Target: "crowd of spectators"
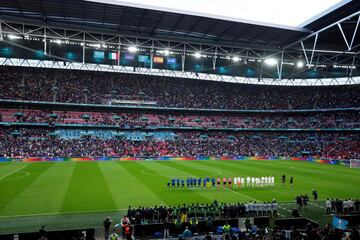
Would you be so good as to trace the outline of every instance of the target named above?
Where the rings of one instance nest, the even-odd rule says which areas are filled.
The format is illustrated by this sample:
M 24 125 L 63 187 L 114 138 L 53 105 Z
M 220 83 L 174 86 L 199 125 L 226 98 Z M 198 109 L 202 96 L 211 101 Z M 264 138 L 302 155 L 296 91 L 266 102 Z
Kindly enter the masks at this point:
M 294 226 L 291 230 L 287 230 L 282 227 L 275 226 L 271 233 L 269 232 L 267 227 L 258 227 L 255 225 L 251 225 L 252 229 L 248 231 L 240 231 L 235 234 L 230 233 L 226 233 L 219 237 L 215 236 L 207 235 L 203 240 L 271 240 L 269 239 L 276 240 L 328 240 L 349 239 L 353 240 L 358 239 L 358 231 L 353 229 L 348 229 L 344 230 L 331 228 L 330 224 L 327 224 L 323 227 L 316 227 L 310 223 L 303 229 L 296 229 Z
M 241 84 L 174 78 L 133 74 L 96 72 L 90 71 L 44 69 L 38 68 L 6 67 L 0 67 L 0 98 L 34 101 L 48 101 L 95 104 L 106 104 L 113 100 L 130 100 L 152 102 L 159 106 L 186 108 L 235 109 L 310 109 L 356 107 L 360 106 L 359 86 L 301 87 L 259 86 Z
M 87 136 L 76 139 L 66 139 L 51 135 L 51 130 L 32 128 L 14 128 L 4 127 L 0 129 L 0 156 L 11 157 L 78 157 L 101 156 L 127 156 L 144 157 L 175 156 L 255 156 L 267 156 L 271 157 L 282 156 L 288 157 L 301 156 L 327 157 L 333 159 L 353 159 L 360 158 L 360 139 L 358 134 L 312 133 L 266 133 L 244 132 L 233 133 L 225 132 L 208 132 L 206 133 L 197 131 L 183 132 L 175 132 L 175 136 L 173 140 L 165 139 L 161 139 L 147 138 L 142 141 L 133 141 L 122 138 L 118 138 L 104 139 Z
M 171 222 L 175 222 L 179 220 L 182 222 L 190 221 L 190 219 L 194 217 L 198 219 L 207 219 L 207 217 L 222 219 L 240 218 L 262 216 L 270 216 L 276 219 L 278 206 L 278 205 L 274 198 L 271 202 L 253 202 L 251 201 L 247 203 L 227 203 L 214 201 L 210 204 L 201 204 L 197 203 L 169 206 L 159 205 L 161 206 L 147 207 L 142 207 L 140 206 L 136 208 L 129 206 L 127 214 L 134 224 L 147 223 L 163 223 L 167 220 Z
M 307 115 L 306 116 L 298 115 L 293 116 L 271 115 L 243 116 L 230 116 L 212 115 L 208 116 L 194 115 L 149 114 L 116 112 L 86 112 L 64 111 L 29 110 L 11 109 L 0 109 L 0 121 L 7 122 L 47 123 L 52 124 L 81 124 L 104 125 L 118 126 L 122 128 L 133 128 L 137 126 L 146 127 L 150 126 L 193 127 L 216 128 L 284 128 L 290 129 L 295 128 L 353 128 L 360 127 L 360 114 L 356 112 L 328 113 Z
M 158 232 L 158 237 L 176 235 L 181 239 L 188 239 L 194 236 L 198 239 L 211 240 L 219 239 L 221 240 L 232 239 L 255 240 L 266 240 L 270 239 L 285 240 L 289 239 L 298 240 L 353 239 L 357 239 L 358 230 L 350 228 L 345 230 L 337 229 L 328 224 L 323 227 L 317 227 L 316 224 L 309 222 L 300 228 L 278 225 L 271 229 L 263 224 L 257 225 L 251 222 L 249 217 L 266 216 L 276 218 L 278 205 L 274 199 L 271 202 L 259 203 L 254 202 L 229 204 L 225 203 L 219 203 L 215 200 L 212 204 L 201 204 L 197 203 L 174 206 L 166 206 L 162 205 L 153 207 L 133 207 L 129 206 L 126 217 L 125 215 L 120 222 L 137 225 L 156 224 L 163 224 L 164 229 L 164 233 Z M 230 224 L 230 219 L 243 218 L 243 227 L 240 227 L 240 222 Z M 214 220 L 221 220 L 222 225 L 214 224 Z M 206 229 L 208 233 L 203 237 L 201 233 Z M 201 220 L 203 223 L 201 229 L 197 226 Z M 175 225 L 170 229 L 171 223 Z

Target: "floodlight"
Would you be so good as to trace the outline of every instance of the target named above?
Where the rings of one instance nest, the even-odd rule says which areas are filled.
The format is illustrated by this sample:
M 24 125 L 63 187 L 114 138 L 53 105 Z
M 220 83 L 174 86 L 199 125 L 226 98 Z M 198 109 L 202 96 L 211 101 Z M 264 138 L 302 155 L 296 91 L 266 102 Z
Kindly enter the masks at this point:
M 62 42 L 60 39 L 55 40 L 56 43 L 60 45 Z
M 268 66 L 273 66 L 277 64 L 279 62 L 274 58 L 268 58 L 264 60 L 265 64 L 270 65 Z
M 130 46 L 129 48 L 128 46 L 128 51 L 131 53 L 136 53 L 138 50 L 136 46 Z
M 201 53 L 199 52 L 195 52 L 194 56 L 197 58 L 200 58 L 201 57 Z
M 8 36 L 9 39 L 19 39 L 20 37 L 16 35 L 10 34 Z
M 167 49 L 166 48 L 163 52 L 164 55 L 167 56 L 170 54 L 170 51 Z
M 303 68 L 304 66 L 304 62 L 302 61 L 298 61 L 296 64 L 297 68 Z
M 236 56 L 235 56 L 231 59 L 235 62 L 241 61 L 240 60 L 240 58 Z

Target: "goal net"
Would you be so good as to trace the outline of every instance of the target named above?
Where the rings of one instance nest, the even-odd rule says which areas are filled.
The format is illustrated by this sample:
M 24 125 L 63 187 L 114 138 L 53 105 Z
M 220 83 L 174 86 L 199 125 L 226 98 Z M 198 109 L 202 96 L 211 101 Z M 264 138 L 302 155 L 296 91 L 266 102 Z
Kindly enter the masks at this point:
M 350 162 L 350 168 L 360 168 L 360 159 L 351 159 Z

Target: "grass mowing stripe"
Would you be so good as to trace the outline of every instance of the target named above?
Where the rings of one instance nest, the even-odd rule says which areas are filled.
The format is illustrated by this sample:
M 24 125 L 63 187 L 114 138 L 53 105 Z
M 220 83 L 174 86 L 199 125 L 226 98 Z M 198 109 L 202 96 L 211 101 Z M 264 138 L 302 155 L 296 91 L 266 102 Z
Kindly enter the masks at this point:
M 183 168 L 184 170 L 188 169 L 190 171 L 195 172 L 191 176 L 197 175 L 202 177 L 207 176 L 213 177 L 219 175 L 219 173 L 224 176 L 234 176 L 234 172 L 226 171 L 217 167 L 215 163 L 217 161 L 212 161 L 207 164 L 202 163 L 199 161 L 185 161 L 183 162 L 172 162 L 170 166 L 175 166 L 175 164 L 177 168 Z M 215 200 L 229 202 L 237 202 L 241 201 L 244 202 L 251 201 L 256 199 L 246 194 L 242 193 L 242 190 L 235 191 L 231 189 L 227 188 L 222 188 L 218 189 L 216 188 L 214 189 L 201 189 L 195 190 L 198 194 L 208 198 L 210 203 Z M 167 164 L 166 162 L 162 164 Z M 241 196 L 241 198 L 238 197 Z
M 207 168 L 204 166 L 200 168 L 193 168 L 193 164 L 192 166 L 193 161 L 178 161 L 168 162 L 164 161 L 162 162 L 158 162 L 158 164 L 159 164 L 171 170 L 171 169 L 175 169 L 176 171 L 181 172 L 180 176 L 185 177 L 197 177 L 212 176 L 219 175 L 219 171 L 213 168 Z M 174 176 L 168 176 L 171 177 L 177 177 L 180 175 L 176 175 Z
M 234 190 L 230 188 L 222 187 L 222 189 L 224 189 L 228 191 L 230 191 L 234 193 L 244 197 L 247 198 L 252 201 L 261 202 L 261 201 L 247 195 L 243 194 L 238 191 L 234 191 Z
M 150 189 L 139 180 L 138 177 L 133 175 L 127 168 L 123 167 L 124 164 L 122 163 L 112 161 L 110 162 L 105 162 L 100 165 L 100 168 L 103 173 L 106 182 L 115 202 L 116 206 L 120 209 L 122 208 L 126 210 L 129 204 L 133 206 L 144 205 L 148 205 L 149 202 L 160 203 L 162 201 L 157 194 L 153 193 L 151 189 Z M 129 164 L 135 164 L 134 162 Z M 138 193 L 141 192 L 141 195 Z
M 136 205 L 152 206 L 161 203 L 172 204 L 199 202 L 207 203 L 214 199 L 225 202 L 248 202 L 250 197 L 263 201 L 269 201 L 275 196 L 277 201 L 294 201 L 294 197 L 298 194 L 310 194 L 313 186 L 318 190 L 320 199 L 333 198 L 360 198 L 360 192 L 356 189 L 360 182 L 359 170 L 351 169 L 341 166 L 329 165 L 292 161 L 209 161 L 150 161 L 128 162 L 30 163 L 16 163 L 0 164 L 0 177 L 10 173 L 25 164 L 29 166 L 14 173 L 0 182 L 0 189 L 1 193 L 0 205 L 5 203 L 5 208 L 0 208 L 0 232 L 10 225 L 7 216 L 23 215 L 16 210 L 22 209 L 21 212 L 29 213 L 28 217 L 13 218 L 15 222 L 20 219 L 21 223 L 18 227 L 22 229 L 31 228 L 36 231 L 40 223 L 47 222 L 53 229 L 76 224 L 83 226 L 98 226 L 106 215 L 110 214 L 118 219 L 121 213 L 116 210 Z M 166 184 L 171 177 L 202 176 L 200 177 L 218 175 L 219 171 L 226 177 L 250 175 L 256 176 L 275 175 L 276 179 L 276 187 L 266 189 L 205 189 L 201 188 L 193 189 L 167 189 Z M 302 215 L 321 222 L 329 221 L 330 217 L 324 215 L 324 209 L 320 207 L 322 203 L 312 202 L 318 206 L 308 204 L 308 210 L 301 210 Z M 42 211 L 41 200 L 57 201 L 63 197 L 60 210 L 53 208 L 54 212 L 50 211 Z M 281 174 L 287 174 L 287 183 L 283 185 L 279 183 Z M 291 188 L 288 182 L 290 176 L 294 176 L 295 186 Z M 291 210 L 297 205 L 290 203 L 281 207 Z M 290 217 L 291 213 L 279 208 L 280 213 Z M 63 178 L 69 181 L 68 187 L 65 180 L 63 188 L 59 187 Z M 29 172 L 30 176 L 22 177 L 24 171 Z M 47 213 L 47 216 L 38 216 L 37 213 Z M 63 193 L 50 194 L 56 190 Z M 80 214 L 60 214 L 71 212 Z M 16 229 L 17 225 L 13 224 L 11 228 Z M 47 185 L 49 194 L 45 194 Z M 97 195 L 104 196 L 97 200 Z M 71 167 L 74 171 L 71 176 Z M 47 163 L 51 166 L 48 170 Z M 10 213 L 5 216 L 4 212 Z M 114 213 L 107 213 L 109 210 Z
M 60 211 L 63 212 L 90 211 L 95 210 L 116 209 L 116 205 L 108 188 L 103 175 L 99 167 L 101 163 L 95 162 L 76 162 L 75 165 L 74 170 L 69 183 Z
M 323 164 L 310 162 L 300 161 L 282 160 L 280 161 L 283 166 L 287 165 L 290 166 L 294 166 L 294 167 L 298 166 L 302 168 L 305 164 L 306 166 L 306 168 L 310 168 L 317 169 L 320 171 L 324 171 L 333 170 L 337 172 L 338 173 L 342 173 L 349 174 L 350 172 L 357 173 L 359 172 L 359 169 L 353 168 L 354 169 L 347 167 L 349 166 L 339 165 Z
M 0 216 L 4 214 L 3 209 L 12 201 L 34 181 L 45 172 L 48 168 L 55 163 L 33 163 L 25 165 L 27 166 L 21 170 L 31 173 L 27 177 L 23 178 L 11 179 L 0 181 L 0 190 L 1 194 L 0 203 Z M 22 204 L 27 204 L 28 207 L 31 208 L 31 202 L 25 202 Z M 34 199 L 36 199 L 36 193 L 34 193 Z M 13 212 L 16 214 L 16 211 Z
M 29 216 L 21 216 L 14 218 L 0 218 L 0 234 L 4 234 L 8 233 L 19 232 L 23 233 L 26 232 L 36 232 L 42 224 L 46 224 L 46 229 L 49 231 L 60 230 L 64 230 L 92 228 L 99 228 L 99 227 L 106 216 L 111 216 L 115 223 L 120 220 L 124 213 L 117 210 L 116 211 L 86 212 L 82 213 L 78 213 L 70 214 L 72 213 L 60 214 L 37 215 Z
M 0 162 L 0 171 L 5 167 L 11 165 L 15 165 L 11 162 Z
M 10 173 L 19 169 L 25 166 L 29 165 L 29 163 L 16 163 L 8 164 L 10 163 L 3 164 L 5 163 L 1 163 L 0 166 L 0 178 L 3 178 Z
M 190 176 L 195 177 L 193 176 L 201 177 L 210 176 L 210 177 L 221 174 L 216 168 L 211 167 L 207 167 L 203 164 L 202 168 L 195 168 L 193 164 L 195 161 L 188 161 L 184 162 L 159 162 L 162 166 L 166 166 L 170 168 L 174 168 L 181 171 L 183 173 L 182 176 Z M 198 197 L 198 202 L 206 203 L 210 203 L 216 200 L 221 201 L 225 201 L 229 202 L 230 201 L 235 202 L 239 201 L 238 197 L 235 197 L 235 195 L 225 189 L 219 188 L 221 189 L 206 188 L 200 187 L 202 188 L 197 188 L 190 190 L 200 196 L 206 201 L 201 201 Z M 186 189 L 179 188 L 181 189 L 172 189 L 172 191 L 184 192 Z M 249 200 L 248 195 L 244 199 Z M 243 197 L 246 195 L 242 195 Z
M 5 175 L 1 177 L 0 178 L 0 182 L 3 178 L 4 179 L 13 174 L 25 168 L 26 166 L 27 165 L 23 166 Z
M 238 176 L 254 176 L 258 177 L 267 175 L 276 174 L 271 168 L 266 168 L 265 172 L 260 168 L 252 165 L 253 161 L 213 161 L 212 165 L 223 172 L 223 176 L 229 177 Z M 263 188 L 243 188 L 237 189 L 233 192 L 239 192 L 247 197 L 241 201 L 249 201 L 249 198 L 255 199 L 262 201 L 270 201 L 276 196 L 279 201 L 278 197 L 282 195 L 285 197 L 288 196 L 288 192 L 284 189 L 277 183 L 275 187 Z
M 205 198 L 200 195 L 195 191 L 191 189 L 172 189 L 167 189 L 166 184 L 169 180 L 174 174 L 179 175 L 183 175 L 187 173 L 183 172 L 174 168 L 170 169 L 162 166 L 159 162 L 136 162 L 136 165 L 128 164 L 124 164 L 124 167 L 128 168 L 128 170 L 132 172 L 134 176 L 137 176 L 142 183 L 154 192 L 162 201 L 168 205 L 179 204 L 186 202 L 194 202 L 198 201 L 203 202 L 209 202 L 209 200 Z M 158 205 L 161 203 L 150 203 L 153 205 Z
M 360 174 L 350 174 L 350 171 L 345 175 L 341 172 L 336 171 L 339 169 L 346 170 L 352 170 L 343 166 L 320 164 L 316 164 L 304 162 L 294 162 L 293 168 L 287 168 L 287 173 L 297 175 L 300 181 L 298 185 L 295 178 L 295 183 L 297 187 L 300 186 L 305 187 L 306 185 L 308 190 L 314 187 L 322 190 L 318 192 L 322 198 L 332 197 L 337 198 L 349 198 L 354 197 L 354 193 L 358 192 L 357 189 L 359 184 L 348 184 L 351 183 L 360 183 Z M 289 165 L 290 161 L 281 161 L 280 164 Z M 343 189 L 347 189 L 349 191 L 344 192 Z M 326 193 L 325 195 L 322 193 Z
M 50 212 L 59 212 L 68 185 L 75 165 L 74 163 L 65 162 L 67 163 L 60 163 L 51 165 L 43 174 L 36 179 L 23 191 L 10 203 L 5 207 L 2 211 L 4 215 L 17 214 L 19 215 L 43 213 Z M 21 204 L 24 202 L 33 202 L 31 208 L 25 204 Z M 38 201 L 31 201 L 35 196 Z

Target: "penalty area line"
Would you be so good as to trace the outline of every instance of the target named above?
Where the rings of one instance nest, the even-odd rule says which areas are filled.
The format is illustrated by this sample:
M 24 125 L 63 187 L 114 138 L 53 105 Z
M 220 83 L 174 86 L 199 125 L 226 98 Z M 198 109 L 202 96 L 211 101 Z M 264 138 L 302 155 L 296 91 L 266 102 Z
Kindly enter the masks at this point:
M 0 181 L 13 174 L 25 168 L 26 167 L 28 166 L 26 165 L 16 170 L 5 175 L 1 177 L 0 176 Z

